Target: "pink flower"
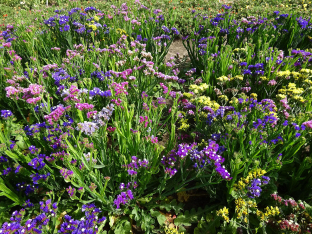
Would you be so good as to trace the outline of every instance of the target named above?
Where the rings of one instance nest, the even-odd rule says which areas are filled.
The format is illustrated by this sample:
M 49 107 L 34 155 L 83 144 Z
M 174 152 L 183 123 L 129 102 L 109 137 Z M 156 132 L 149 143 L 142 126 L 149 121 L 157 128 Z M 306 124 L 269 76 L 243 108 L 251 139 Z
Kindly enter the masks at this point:
M 91 111 L 87 113 L 87 118 L 92 118 L 93 116 L 94 115 L 98 112 L 96 111 Z
M 268 82 L 268 85 L 274 86 L 278 83 L 274 80 L 275 79 L 271 80 Z
M 303 123 L 303 125 L 311 129 L 312 129 L 312 120 L 308 121 L 307 121 Z
M 283 110 L 283 113 L 286 119 L 288 119 L 290 115 L 289 114 L 286 110 Z
M 113 83 L 112 83 L 110 87 L 113 88 L 114 88 L 115 93 L 115 97 L 116 96 L 120 94 L 124 94 L 128 95 L 128 93 L 126 89 L 127 85 L 128 87 L 128 82 L 117 83 L 115 82 Z
M 59 120 L 61 116 L 65 113 L 65 110 L 63 106 L 58 106 L 57 108 L 48 115 L 45 115 L 44 118 L 48 120 L 49 124 L 53 125 L 53 122 L 55 122 Z
M 116 127 L 109 127 L 106 129 L 110 132 L 114 132 L 116 129 Z
M 289 105 L 288 104 L 287 98 L 285 98 L 279 101 L 281 102 L 283 107 L 287 110 L 290 110 L 291 109 Z
M 33 98 L 30 98 L 25 101 L 30 104 L 35 104 L 41 100 L 41 97 L 37 97 Z
M 3 47 L 11 48 L 9 47 L 11 47 L 11 43 L 9 42 L 5 43 L 3 43 Z
M 85 110 L 90 110 L 94 108 L 94 105 L 86 103 L 76 103 L 75 106 L 76 108 L 82 111 Z
M 44 92 L 44 87 L 40 85 L 36 84 L 30 84 L 28 88 L 23 90 L 25 91 L 24 92 L 30 91 L 29 92 L 33 95 L 39 95 Z
M 153 143 L 157 143 L 158 142 L 158 138 L 153 136 L 152 134 L 151 139 L 152 144 Z
M 164 94 L 168 93 L 168 87 L 163 84 L 164 83 L 160 83 L 160 85 L 164 90 L 163 92 Z
M 19 99 L 18 94 L 19 94 L 19 90 L 12 86 L 9 86 L 5 88 L 6 94 L 7 97 L 10 98 L 18 100 Z M 13 96 L 15 97 L 12 97 Z

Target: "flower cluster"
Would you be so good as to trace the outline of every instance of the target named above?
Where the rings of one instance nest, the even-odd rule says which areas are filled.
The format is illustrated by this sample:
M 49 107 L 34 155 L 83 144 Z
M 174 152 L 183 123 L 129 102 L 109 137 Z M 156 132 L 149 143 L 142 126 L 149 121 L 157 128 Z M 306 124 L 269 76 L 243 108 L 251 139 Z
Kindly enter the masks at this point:
M 122 204 L 124 205 L 128 203 L 132 200 L 134 199 L 133 194 L 131 190 L 127 190 L 126 192 L 121 192 L 114 201 L 114 205 L 115 205 L 117 209 L 120 209 L 120 205 Z

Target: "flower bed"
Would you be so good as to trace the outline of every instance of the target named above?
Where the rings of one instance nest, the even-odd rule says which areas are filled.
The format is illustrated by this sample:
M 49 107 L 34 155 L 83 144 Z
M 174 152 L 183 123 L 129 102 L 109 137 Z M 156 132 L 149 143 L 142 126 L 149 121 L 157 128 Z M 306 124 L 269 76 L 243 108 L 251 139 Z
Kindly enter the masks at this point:
M 1 81 L 0 158 L 0 233 L 241 233 L 309 233 L 312 227 L 311 178 L 312 80 L 311 21 L 298 13 L 289 14 L 275 11 L 263 16 L 247 16 L 239 19 L 231 6 L 223 5 L 219 14 L 213 17 L 198 13 L 192 20 L 193 31 L 181 30 L 181 25 L 175 14 L 164 15 L 165 10 L 156 9 L 136 1 L 110 6 L 109 10 L 91 6 L 57 10 L 34 25 L 23 23 L 7 25 L 0 35 L 0 77 Z M 178 56 L 165 60 L 171 43 L 181 35 L 192 67 L 183 66 Z

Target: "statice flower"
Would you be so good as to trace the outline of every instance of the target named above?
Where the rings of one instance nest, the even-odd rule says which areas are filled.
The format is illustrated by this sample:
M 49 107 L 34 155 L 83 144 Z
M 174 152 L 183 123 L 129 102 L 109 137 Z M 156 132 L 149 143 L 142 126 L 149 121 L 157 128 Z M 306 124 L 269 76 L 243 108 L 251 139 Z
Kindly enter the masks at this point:
M 8 161 L 7 157 L 3 156 L 0 156 L 0 163 L 8 162 Z
M 73 171 L 69 170 L 65 168 L 61 168 L 63 169 L 60 169 L 60 173 L 61 173 L 65 180 L 65 181 L 69 181 L 70 179 L 73 175 Z
M 16 186 L 16 190 L 18 191 L 25 192 L 26 196 L 27 196 L 35 191 L 38 187 L 38 185 L 31 184 L 27 184 L 24 182 L 20 182 L 22 183 L 17 183 Z
M 173 168 L 165 168 L 165 173 L 169 175 L 169 177 L 170 177 L 174 176 L 177 172 L 177 169 Z
M 86 103 L 76 103 L 75 106 L 76 108 L 82 111 L 85 110 L 90 110 L 94 108 L 94 105 Z
M 114 205 L 116 206 L 116 209 L 120 209 L 120 205 L 122 204 L 124 205 L 128 203 L 129 202 L 134 199 L 134 198 L 133 194 L 131 190 L 127 190 L 126 192 L 121 192 L 114 201 Z
M 43 158 L 35 158 L 31 160 L 28 164 L 29 166 L 33 167 L 33 169 L 39 170 L 43 169 L 46 164 L 44 162 Z
M 47 104 L 45 103 L 41 103 L 41 104 L 34 107 L 34 110 L 37 114 L 39 111 L 40 110 L 41 110 L 46 107 L 47 107 Z
M 13 170 L 11 167 L 7 167 L 9 168 L 4 169 L 2 173 L 2 175 L 6 175 L 10 174 Z
M 247 196 L 251 198 L 259 197 L 262 190 L 260 186 L 261 186 L 261 180 L 257 178 L 256 178 L 252 180 L 251 185 L 252 186 L 248 187 L 248 192 Z
M 308 128 L 312 129 L 312 120 L 308 121 L 307 121 L 302 124 L 303 125 Z
M 94 88 L 92 89 L 94 90 L 90 90 L 89 93 L 90 98 L 91 98 L 98 95 L 102 97 L 108 97 L 112 95 L 110 90 L 104 91 L 103 91 L 100 89 L 96 87 Z
M 34 184 L 39 184 L 39 182 L 44 181 L 48 180 L 47 179 L 50 175 L 50 173 L 45 174 L 41 174 L 35 173 L 37 174 L 33 174 L 29 176 L 32 178 Z
M 29 147 L 29 149 L 31 153 L 32 154 L 36 154 L 34 153 L 38 152 L 39 149 L 32 145 L 32 146 Z
M 93 135 L 99 128 L 97 124 L 93 122 L 89 122 L 85 121 L 82 123 L 78 123 L 77 130 L 79 130 L 86 134 L 87 135 Z
M 34 207 L 34 205 L 31 201 L 30 203 L 30 199 L 28 199 L 28 201 L 27 199 L 23 205 L 23 207 Z
M 300 25 L 301 29 L 303 29 L 307 28 L 309 24 L 309 20 L 306 20 L 301 17 L 297 19 L 298 24 Z
M 270 178 L 266 176 L 262 176 L 262 184 L 266 185 L 267 184 L 269 183 L 270 179 Z
M 5 119 L 7 119 L 12 116 L 13 116 L 13 113 L 9 110 L 1 110 L 1 117 Z
M 56 203 L 52 203 L 50 199 L 46 201 L 40 201 L 40 213 L 36 216 L 31 215 L 31 219 L 29 219 L 29 215 L 30 214 L 26 215 L 26 210 L 22 209 L 18 211 L 14 211 L 10 219 L 11 223 L 5 222 L 0 229 L 0 233 L 43 233 L 44 229 L 53 225 L 52 220 L 49 218 L 55 216 L 58 208 Z M 102 210 L 93 204 L 82 205 L 82 212 L 84 212 L 84 216 L 79 220 L 72 219 L 72 216 L 66 215 L 60 219 L 61 224 L 60 224 L 58 233 L 97 233 L 98 229 L 98 225 L 100 225 L 107 219 L 104 216 L 100 218 L 98 217 Z M 33 204 L 28 201 L 27 200 L 26 204 Z
M 228 10 L 232 8 L 232 6 L 224 5 L 221 6 L 226 10 Z
M 69 17 L 65 15 L 61 15 L 60 17 L 59 15 L 59 24 L 62 25 L 68 22 L 69 22 Z
M 45 119 L 48 120 L 49 124 L 53 125 L 53 123 L 58 121 L 63 114 L 64 114 L 66 110 L 63 106 L 60 105 L 56 107 L 56 109 L 49 114 L 44 116 Z
M 67 191 L 69 196 L 72 198 L 75 196 L 76 190 L 76 189 L 71 187 L 70 185 L 67 189 L 66 187 L 66 191 Z
M 144 160 L 139 159 L 135 156 L 132 156 L 132 160 L 131 163 L 127 164 L 128 165 L 123 165 L 123 167 L 128 169 L 127 171 L 129 175 L 136 175 L 138 170 L 141 168 L 146 168 L 146 169 L 148 168 L 148 164 L 149 164 L 148 160 L 144 159 Z
M 5 88 L 6 93 L 6 97 L 17 100 L 19 99 L 19 96 L 18 96 L 20 92 L 20 90 L 12 86 L 9 86 Z

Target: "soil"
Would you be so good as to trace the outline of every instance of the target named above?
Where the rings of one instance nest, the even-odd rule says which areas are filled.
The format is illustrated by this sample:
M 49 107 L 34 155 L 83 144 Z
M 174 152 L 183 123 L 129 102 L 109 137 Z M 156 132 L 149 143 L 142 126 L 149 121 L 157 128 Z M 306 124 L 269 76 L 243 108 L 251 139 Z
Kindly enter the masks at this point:
M 169 48 L 168 54 L 167 54 L 165 59 L 167 63 L 167 61 L 171 58 L 169 57 L 175 57 L 177 54 L 178 53 L 181 58 L 188 55 L 187 51 L 183 45 L 182 40 L 180 39 L 173 41 Z

